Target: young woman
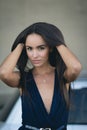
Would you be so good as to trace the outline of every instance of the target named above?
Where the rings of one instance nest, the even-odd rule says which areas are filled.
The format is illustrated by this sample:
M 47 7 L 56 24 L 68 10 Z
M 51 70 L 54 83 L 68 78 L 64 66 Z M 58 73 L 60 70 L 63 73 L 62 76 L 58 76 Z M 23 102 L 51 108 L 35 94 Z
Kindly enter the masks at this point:
M 12 87 L 18 87 L 20 91 L 21 98 L 22 104 L 22 126 L 18 129 L 21 130 L 40 130 L 44 129 L 49 130 L 66 130 L 68 117 L 69 105 L 69 98 L 68 100 L 70 82 L 75 80 L 79 74 L 81 70 L 81 65 L 77 58 L 76 57 L 65 44 L 63 36 L 60 30 L 55 26 L 51 24 L 42 22 L 38 22 L 33 24 L 21 32 L 16 39 L 12 47 L 12 51 L 3 62 L 0 67 L 0 78 L 3 82 Z M 20 71 L 16 71 L 15 69 L 16 65 L 19 70 Z

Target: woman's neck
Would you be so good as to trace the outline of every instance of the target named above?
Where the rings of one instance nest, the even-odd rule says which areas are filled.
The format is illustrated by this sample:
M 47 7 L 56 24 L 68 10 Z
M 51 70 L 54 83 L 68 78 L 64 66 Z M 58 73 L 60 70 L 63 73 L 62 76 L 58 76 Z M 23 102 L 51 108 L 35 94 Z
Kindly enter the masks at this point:
M 53 67 L 49 64 L 39 67 L 35 67 L 33 70 L 33 74 L 36 75 L 42 75 L 50 73 L 54 68 L 55 67 Z

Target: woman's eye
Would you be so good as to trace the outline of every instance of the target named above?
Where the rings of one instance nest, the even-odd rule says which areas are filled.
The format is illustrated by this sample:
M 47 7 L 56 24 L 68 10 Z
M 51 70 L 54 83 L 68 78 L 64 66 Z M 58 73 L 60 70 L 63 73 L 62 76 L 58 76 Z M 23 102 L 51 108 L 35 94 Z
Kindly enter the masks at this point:
M 33 49 L 30 47 L 25 48 L 29 51 L 31 51 Z
M 39 50 L 44 50 L 46 48 L 44 47 L 39 47 Z

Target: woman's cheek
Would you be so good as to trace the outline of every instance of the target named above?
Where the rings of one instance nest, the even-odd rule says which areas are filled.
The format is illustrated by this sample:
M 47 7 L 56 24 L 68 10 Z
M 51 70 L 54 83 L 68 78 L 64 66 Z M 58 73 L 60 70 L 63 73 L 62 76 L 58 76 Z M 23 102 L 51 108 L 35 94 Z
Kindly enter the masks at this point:
M 28 52 L 27 53 L 28 58 L 31 58 L 32 56 L 32 54 Z

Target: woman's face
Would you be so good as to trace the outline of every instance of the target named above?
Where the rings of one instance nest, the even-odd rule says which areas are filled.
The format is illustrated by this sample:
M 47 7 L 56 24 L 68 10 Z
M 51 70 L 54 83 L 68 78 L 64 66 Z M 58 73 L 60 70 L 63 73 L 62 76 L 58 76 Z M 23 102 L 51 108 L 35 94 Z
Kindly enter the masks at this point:
M 31 34 L 27 36 L 25 46 L 26 46 L 26 50 L 28 57 L 35 68 L 36 67 L 40 67 L 49 63 L 48 59 L 49 57 L 49 53 L 50 49 L 49 48 L 41 36 L 37 34 L 33 33 L 34 34 Z

